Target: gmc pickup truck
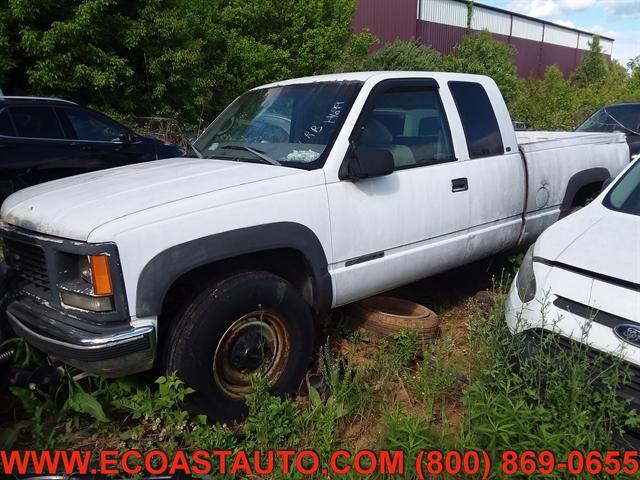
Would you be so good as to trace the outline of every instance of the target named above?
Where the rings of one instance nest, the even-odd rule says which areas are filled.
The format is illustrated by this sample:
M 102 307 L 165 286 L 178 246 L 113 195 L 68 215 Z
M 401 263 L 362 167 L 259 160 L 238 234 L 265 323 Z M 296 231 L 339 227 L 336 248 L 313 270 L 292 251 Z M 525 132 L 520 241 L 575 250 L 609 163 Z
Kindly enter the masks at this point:
M 89 372 L 114 377 L 150 369 L 155 365 L 178 375 L 195 390 L 189 407 L 218 420 L 242 416 L 252 373 L 262 372 L 278 394 L 297 390 L 313 355 L 315 319 L 326 311 L 475 260 L 529 244 L 547 227 L 585 201 L 630 162 L 625 136 L 617 133 L 514 132 L 508 110 L 495 83 L 488 77 L 462 74 L 419 72 L 367 72 L 296 79 L 258 87 L 237 98 L 194 143 L 199 158 L 166 160 L 90 173 L 35 186 L 13 194 L 2 204 L 0 229 L 12 277 L 3 309 L 13 332 L 52 357 Z

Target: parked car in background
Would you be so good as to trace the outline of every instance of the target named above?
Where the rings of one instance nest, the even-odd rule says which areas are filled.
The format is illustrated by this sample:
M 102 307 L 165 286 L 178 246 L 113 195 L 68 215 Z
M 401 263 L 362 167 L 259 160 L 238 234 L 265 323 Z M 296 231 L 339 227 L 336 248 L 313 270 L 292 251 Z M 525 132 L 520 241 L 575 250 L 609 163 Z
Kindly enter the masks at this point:
M 507 324 L 514 333 L 554 332 L 558 337 L 560 346 L 570 347 L 574 342 L 589 345 L 591 351 L 623 358 L 632 380 L 622 390 L 623 395 L 631 400 L 634 408 L 640 408 L 640 160 L 636 160 L 618 179 L 587 206 L 547 229 L 529 249 L 509 293 L 506 311 Z
M 152 368 L 156 361 L 196 390 L 188 399 L 192 408 L 216 419 L 238 418 L 246 411 L 245 398 L 252 374 L 261 371 L 276 393 L 295 392 L 301 384 L 313 353 L 316 322 L 323 312 L 470 262 L 531 243 L 546 228 L 629 163 L 628 145 L 620 133 L 515 132 L 507 107 L 494 80 L 484 76 L 436 72 L 363 72 L 288 80 L 253 89 L 234 101 L 193 144 L 200 158 L 171 159 L 70 178 L 26 189 L 9 197 L 2 206 L 0 229 L 11 274 L 10 296 L 4 307 L 12 329 L 45 353 L 87 371 L 108 376 L 121 376 Z
M 640 102 L 634 103 L 625 103 L 610 105 L 602 108 L 594 113 L 578 127 L 576 131 L 581 132 L 614 132 L 616 131 L 624 133 L 627 137 L 631 156 L 633 160 L 640 158 Z
M 55 179 L 102 169 L 155 160 L 162 158 L 182 156 L 184 152 L 177 146 L 158 140 L 138 135 L 129 128 L 98 112 L 66 100 L 31 97 L 5 97 L 0 97 L 0 203 L 10 194 L 22 188 Z

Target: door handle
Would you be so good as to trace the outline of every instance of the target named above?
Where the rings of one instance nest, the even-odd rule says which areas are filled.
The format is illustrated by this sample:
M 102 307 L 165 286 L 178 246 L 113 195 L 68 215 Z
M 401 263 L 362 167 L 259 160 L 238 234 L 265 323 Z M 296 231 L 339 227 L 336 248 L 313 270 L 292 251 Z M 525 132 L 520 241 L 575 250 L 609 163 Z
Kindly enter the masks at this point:
M 461 178 L 451 179 L 452 188 L 452 192 L 468 191 L 468 179 L 465 177 Z

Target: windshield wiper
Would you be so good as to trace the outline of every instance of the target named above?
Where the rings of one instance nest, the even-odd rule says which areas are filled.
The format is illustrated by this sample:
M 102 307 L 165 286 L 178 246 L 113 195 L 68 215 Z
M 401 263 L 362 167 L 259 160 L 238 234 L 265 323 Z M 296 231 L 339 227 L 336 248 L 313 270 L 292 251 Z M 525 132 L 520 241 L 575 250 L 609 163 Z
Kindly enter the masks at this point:
M 263 163 L 279 166 L 281 166 L 281 163 L 274 159 L 270 157 L 263 151 L 255 149 L 251 147 L 240 145 L 226 145 L 219 148 L 223 149 L 232 150 L 246 151 L 252 154 L 257 158 L 263 161 Z

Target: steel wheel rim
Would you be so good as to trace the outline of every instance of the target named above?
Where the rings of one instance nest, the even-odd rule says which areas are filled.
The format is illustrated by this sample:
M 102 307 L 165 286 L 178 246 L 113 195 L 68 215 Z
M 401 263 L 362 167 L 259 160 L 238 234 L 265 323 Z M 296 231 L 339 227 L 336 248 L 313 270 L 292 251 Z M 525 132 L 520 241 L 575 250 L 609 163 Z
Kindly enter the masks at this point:
M 234 321 L 223 335 L 215 350 L 213 364 L 214 381 L 228 397 L 241 398 L 251 391 L 251 376 L 259 373 L 263 375 L 271 386 L 281 377 L 287 362 L 290 348 L 289 335 L 284 323 L 282 316 L 275 312 L 267 310 L 255 310 Z

